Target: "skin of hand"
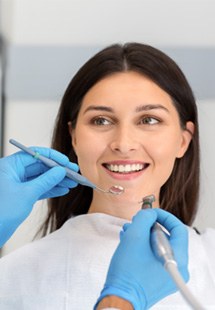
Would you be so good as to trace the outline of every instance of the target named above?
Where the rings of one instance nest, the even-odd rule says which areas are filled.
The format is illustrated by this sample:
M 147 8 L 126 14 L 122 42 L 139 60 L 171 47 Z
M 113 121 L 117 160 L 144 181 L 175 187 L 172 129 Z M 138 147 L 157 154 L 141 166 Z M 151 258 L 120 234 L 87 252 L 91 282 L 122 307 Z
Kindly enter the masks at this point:
M 132 310 L 134 309 L 130 302 L 117 296 L 108 296 L 104 298 L 103 298 L 98 305 L 96 309 L 99 310 L 110 309 L 108 308 L 115 309 Z
M 178 219 L 173 215 L 163 210 L 157 208 L 139 211 L 133 218 L 132 223 L 125 224 L 120 236 L 120 242 L 112 258 L 104 287 L 104 288 L 95 307 L 95 309 L 102 299 L 108 296 L 114 295 L 129 301 L 133 306 L 135 310 L 143 309 L 147 309 L 165 297 L 177 291 L 177 287 L 172 279 L 152 250 L 150 238 L 152 225 L 157 221 L 170 232 L 169 241 L 171 246 L 180 272 L 186 283 L 189 279 L 188 266 L 188 234 L 186 226 Z
M 0 159 L 0 198 L 1 202 L 0 207 L 0 246 L 2 246 L 11 236 L 17 228 L 28 216 L 32 210 L 33 206 L 37 200 L 52 197 L 61 196 L 68 193 L 69 189 L 76 186 L 78 184 L 65 177 L 66 173 L 65 169 L 62 167 L 47 168 L 44 164 L 30 155 L 23 152 L 18 152 L 14 154 Z M 46 148 L 39 147 L 31 149 L 59 163 L 60 165 L 68 167 L 77 172 L 79 168 L 76 164 L 71 163 L 66 156 L 52 149 Z

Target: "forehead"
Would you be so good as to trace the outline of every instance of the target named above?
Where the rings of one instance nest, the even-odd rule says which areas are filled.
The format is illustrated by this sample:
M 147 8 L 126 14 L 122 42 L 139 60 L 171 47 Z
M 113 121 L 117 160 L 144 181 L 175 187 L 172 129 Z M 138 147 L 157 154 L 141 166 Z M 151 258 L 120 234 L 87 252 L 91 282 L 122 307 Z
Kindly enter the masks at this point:
M 128 72 L 116 73 L 112 75 L 106 77 L 99 81 L 92 87 L 88 91 L 85 95 L 83 99 L 83 103 L 93 100 L 108 100 L 115 99 L 120 101 L 120 98 L 124 100 L 137 100 L 142 98 L 142 100 L 159 100 L 163 101 L 167 100 L 172 102 L 171 98 L 167 92 L 166 92 L 155 83 L 151 80 L 145 76 L 135 72 L 130 71 Z
M 151 80 L 145 76 L 138 73 L 132 71 L 117 73 L 106 77 L 96 83 L 85 95 L 82 102 L 82 109 L 88 105 L 93 105 L 97 104 L 101 105 L 123 106 L 130 105 L 136 106 L 144 104 L 162 104 L 170 108 L 175 109 L 171 98 L 167 92 L 166 92 L 155 83 Z

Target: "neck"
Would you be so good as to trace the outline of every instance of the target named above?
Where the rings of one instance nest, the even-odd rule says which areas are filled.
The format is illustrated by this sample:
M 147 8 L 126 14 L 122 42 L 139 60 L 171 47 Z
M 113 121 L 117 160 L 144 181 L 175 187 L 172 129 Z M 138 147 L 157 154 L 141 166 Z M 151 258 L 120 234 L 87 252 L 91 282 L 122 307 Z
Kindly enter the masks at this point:
M 140 197 L 141 196 L 136 196 L 129 194 L 115 195 L 117 196 L 95 192 L 94 191 L 93 197 L 88 213 L 103 213 L 128 220 L 131 220 L 134 215 L 142 208 L 142 199 L 147 195 Z M 159 207 L 157 198 L 154 204 L 153 202 L 153 207 Z
M 135 214 L 141 209 L 141 203 L 128 201 L 120 199 L 117 200 L 117 198 L 111 199 L 110 198 L 96 199 L 94 196 L 93 199 L 89 209 L 88 213 L 103 213 L 107 214 L 124 219 L 128 220 L 130 221 Z

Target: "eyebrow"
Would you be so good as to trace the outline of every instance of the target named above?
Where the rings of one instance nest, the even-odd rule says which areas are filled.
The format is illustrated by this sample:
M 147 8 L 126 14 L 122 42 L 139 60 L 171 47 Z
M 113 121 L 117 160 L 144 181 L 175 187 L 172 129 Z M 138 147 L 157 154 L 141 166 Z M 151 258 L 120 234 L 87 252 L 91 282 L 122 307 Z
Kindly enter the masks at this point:
M 157 104 L 143 104 L 145 105 L 141 105 L 137 107 L 136 106 L 135 112 L 139 112 L 152 110 L 157 109 L 161 109 L 169 113 L 169 110 L 165 107 L 163 105 Z M 89 105 L 84 112 L 84 114 L 89 111 L 99 111 L 112 112 L 113 114 L 114 110 L 114 109 L 110 107 L 106 106 L 105 106 Z
M 100 106 L 90 105 L 92 106 L 88 106 L 84 112 L 84 114 L 89 111 L 95 110 L 96 111 L 103 111 L 110 112 L 114 112 L 114 111 L 111 107 L 105 106 Z
M 142 105 L 137 107 L 135 110 L 137 112 L 147 111 L 157 109 L 161 109 L 169 113 L 169 110 L 167 108 L 160 104 L 145 104 L 147 105 Z

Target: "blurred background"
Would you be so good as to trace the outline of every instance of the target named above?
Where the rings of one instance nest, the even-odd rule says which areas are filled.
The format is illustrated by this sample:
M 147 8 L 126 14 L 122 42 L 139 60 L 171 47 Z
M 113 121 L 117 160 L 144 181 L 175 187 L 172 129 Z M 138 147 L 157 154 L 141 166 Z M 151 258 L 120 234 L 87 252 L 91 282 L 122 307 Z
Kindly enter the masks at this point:
M 18 150 L 7 142 L 11 137 L 26 145 L 49 146 L 53 127 L 56 115 L 62 95 L 73 75 L 84 62 L 96 52 L 109 44 L 120 42 L 137 41 L 152 45 L 164 51 L 177 62 L 187 77 L 196 96 L 199 112 L 201 147 L 201 179 L 202 183 L 199 210 L 195 225 L 200 231 L 208 227 L 215 227 L 215 209 L 214 205 L 215 195 L 215 145 L 214 141 L 215 127 L 215 22 L 215 1 L 211 0 L 161 0 L 88 0 L 0 0 L 0 148 L 1 156 L 6 156 Z M 4 247 L 1 254 L 4 255 L 32 240 L 46 213 L 46 202 L 38 202 L 31 215 L 17 231 Z

